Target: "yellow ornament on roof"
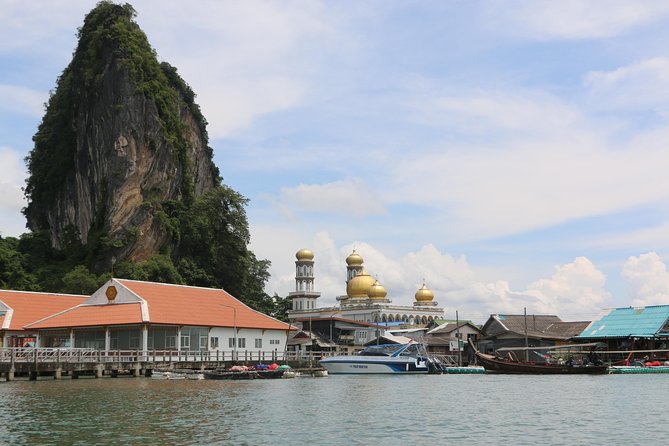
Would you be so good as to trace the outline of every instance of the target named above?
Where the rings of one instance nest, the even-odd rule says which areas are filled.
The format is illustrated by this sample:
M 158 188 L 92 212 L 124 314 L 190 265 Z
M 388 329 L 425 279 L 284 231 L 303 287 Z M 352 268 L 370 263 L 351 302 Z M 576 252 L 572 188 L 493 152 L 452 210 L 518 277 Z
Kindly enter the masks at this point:
M 351 254 L 346 258 L 346 262 L 348 266 L 359 266 L 363 264 L 363 259 L 354 249 Z
M 357 275 L 348 282 L 347 287 L 347 294 L 349 298 L 356 299 L 364 299 L 368 298 L 368 292 L 375 282 L 377 281 L 372 277 L 363 269 L 361 273 Z
M 296 256 L 297 260 L 313 260 L 314 256 L 313 252 L 310 250 L 305 248 L 300 250 L 296 253 Z
M 386 288 L 382 285 L 380 283 L 377 279 L 369 289 L 368 292 L 368 297 L 371 299 L 383 299 L 387 296 L 387 292 Z
M 433 300 L 434 298 L 434 294 L 430 289 L 426 287 L 425 283 L 423 283 L 422 287 L 415 293 L 415 297 L 416 301 L 421 302 L 429 302 Z

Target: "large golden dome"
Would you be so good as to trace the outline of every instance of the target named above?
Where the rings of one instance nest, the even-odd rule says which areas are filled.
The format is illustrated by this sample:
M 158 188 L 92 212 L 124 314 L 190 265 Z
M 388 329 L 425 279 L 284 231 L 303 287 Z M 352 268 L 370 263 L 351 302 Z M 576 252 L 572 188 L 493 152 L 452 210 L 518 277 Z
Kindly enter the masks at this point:
M 415 297 L 416 301 L 421 302 L 431 302 L 434 298 L 434 294 L 430 289 L 426 287 L 425 283 L 423 283 L 423 286 L 415 293 Z
M 361 273 L 357 275 L 348 282 L 347 287 L 347 294 L 349 298 L 358 299 L 364 299 L 368 298 L 368 293 L 369 289 L 373 286 L 376 281 L 363 269 Z
M 385 287 L 384 286 L 380 284 L 378 280 L 377 279 L 369 289 L 367 294 L 370 299 L 384 299 L 387 295 L 387 291 Z
M 359 266 L 363 264 L 363 260 L 361 256 L 354 250 L 353 251 L 346 259 L 346 261 L 347 265 L 352 266 Z
M 314 256 L 313 252 L 310 250 L 305 248 L 300 250 L 296 253 L 296 256 L 297 260 L 313 260 Z

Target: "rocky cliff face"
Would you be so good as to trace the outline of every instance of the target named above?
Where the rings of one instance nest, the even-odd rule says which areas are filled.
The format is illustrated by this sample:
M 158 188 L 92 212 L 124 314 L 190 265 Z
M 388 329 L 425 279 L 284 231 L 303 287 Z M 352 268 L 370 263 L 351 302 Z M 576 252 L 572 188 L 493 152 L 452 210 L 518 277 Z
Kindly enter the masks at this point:
M 30 173 L 26 189 L 29 204 L 25 211 L 30 230 L 48 230 L 54 247 L 60 248 L 76 239 L 85 244 L 95 240 L 120 259 L 142 260 L 156 253 L 169 241 L 167 229 L 160 217 L 162 203 L 174 201 L 186 202 L 215 188 L 220 180 L 207 143 L 206 124 L 193 100 L 193 93 L 168 64 L 160 65 L 145 36 L 133 21 L 134 13 L 131 7 L 102 2 L 86 18 L 72 62 L 59 79 L 57 89 L 50 99 L 45 117 L 35 138 L 35 147 L 27 160 Z

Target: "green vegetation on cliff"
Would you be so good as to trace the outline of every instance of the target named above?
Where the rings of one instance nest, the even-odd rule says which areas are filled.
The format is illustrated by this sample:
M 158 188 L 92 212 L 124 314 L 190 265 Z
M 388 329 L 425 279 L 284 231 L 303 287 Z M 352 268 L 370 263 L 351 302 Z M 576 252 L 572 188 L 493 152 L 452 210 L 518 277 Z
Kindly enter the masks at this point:
M 34 138 L 34 148 L 26 159 L 29 173 L 25 191 L 28 205 L 24 210 L 31 232 L 16 238 L 0 238 L 0 288 L 72 293 L 91 293 L 109 278 L 113 267 L 115 277 L 222 288 L 258 310 L 283 318 L 288 301 L 277 296 L 271 297 L 264 292 L 264 285 L 269 278 L 269 262 L 257 258 L 248 248 L 250 237 L 246 212 L 247 198 L 223 184 L 212 159 L 213 151 L 209 146 L 205 119 L 195 101 L 195 94 L 172 66 L 165 62 L 160 63 L 145 34 L 134 21 L 135 11 L 129 4 L 119 5 L 102 0 L 87 16 L 78 33 L 79 41 L 71 62 L 58 79 L 47 105 L 47 110 Z M 138 227 L 129 225 L 123 228 L 122 236 L 109 234 L 108 212 L 115 197 L 108 191 L 109 183 L 91 185 L 97 199 L 85 244 L 76 228 L 67 225 L 59 234 L 58 244 L 52 240 L 54 227 L 59 227 L 54 220 L 53 203 L 67 195 L 68 187 L 75 182 L 83 132 L 92 130 L 87 120 L 105 88 L 110 88 L 109 76 L 121 71 L 131 84 L 130 92 L 111 94 L 115 102 L 104 107 L 109 114 L 127 107 L 123 94 L 140 95 L 155 107 L 161 132 L 137 136 L 139 141 L 146 141 L 151 151 L 164 150 L 177 160 L 181 170 L 177 198 L 167 199 L 151 190 L 141 192 L 145 201 L 139 205 L 167 237 L 160 248 L 138 262 L 122 254 L 129 252 L 126 248 L 143 236 Z M 214 178 L 214 189 L 199 194 L 195 193 L 190 129 L 183 120 L 184 111 L 192 116 Z M 101 118 L 92 125 L 101 126 L 95 132 L 103 133 L 108 122 Z M 103 153 L 100 147 L 88 147 L 85 151 L 98 150 Z M 85 121 L 88 129 L 77 128 Z

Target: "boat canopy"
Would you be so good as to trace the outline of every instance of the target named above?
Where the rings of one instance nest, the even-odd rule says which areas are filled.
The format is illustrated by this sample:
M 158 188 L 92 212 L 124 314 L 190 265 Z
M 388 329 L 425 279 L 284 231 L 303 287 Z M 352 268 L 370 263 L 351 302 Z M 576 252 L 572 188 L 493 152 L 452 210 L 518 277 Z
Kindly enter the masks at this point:
M 553 346 L 549 346 L 523 347 L 505 347 L 497 349 L 497 352 L 516 351 L 532 351 L 541 350 L 545 351 L 560 350 L 577 350 L 592 349 L 605 348 L 607 344 L 600 342 L 592 342 L 594 343 L 573 344 L 569 344 Z

